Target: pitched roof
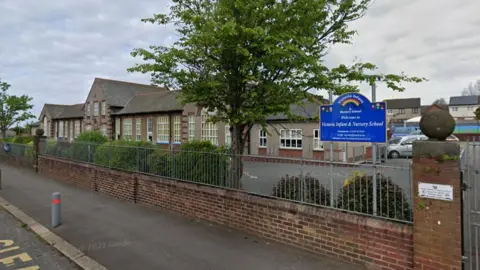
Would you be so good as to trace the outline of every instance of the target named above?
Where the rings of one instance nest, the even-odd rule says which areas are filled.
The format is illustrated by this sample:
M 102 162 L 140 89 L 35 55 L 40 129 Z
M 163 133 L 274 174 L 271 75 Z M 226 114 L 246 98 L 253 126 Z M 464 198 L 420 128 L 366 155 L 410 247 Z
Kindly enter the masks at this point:
M 61 104 L 45 104 L 42 113 L 43 115 L 43 112 L 47 113 L 51 118 L 52 119 L 56 119 L 77 118 L 83 118 L 84 114 L 83 109 L 84 104 L 65 105 Z
M 479 105 L 480 103 L 480 96 L 472 95 L 474 96 L 458 96 L 450 97 L 449 105 L 452 106 L 472 105 Z
M 291 113 L 299 117 L 305 118 L 307 119 L 311 119 L 319 116 L 319 113 L 320 105 L 329 103 L 324 100 L 322 101 L 317 100 L 313 101 L 309 101 L 308 99 L 305 99 L 302 105 L 291 105 L 290 108 Z M 280 114 L 269 116 L 267 117 L 267 121 L 276 120 L 289 120 L 288 116 L 282 113 Z
M 164 92 L 169 90 L 163 87 L 152 85 L 141 84 L 129 82 L 115 80 L 100 78 L 95 78 L 92 88 L 95 86 L 102 88 L 104 97 L 108 105 L 116 107 L 123 107 L 134 96 L 138 94 L 142 94 L 156 92 Z
M 438 107 L 442 110 L 449 111 L 449 109 L 448 105 L 444 105 L 436 104 L 434 105 L 422 105 L 421 108 L 421 113 L 422 115 L 427 112 L 427 110 L 433 106 L 437 106 Z
M 183 110 L 183 106 L 177 98 L 181 91 L 162 91 L 164 92 L 159 92 L 143 94 L 138 94 L 132 97 L 126 104 L 123 109 L 115 113 L 117 115 L 121 115 L 141 113 L 165 112 L 178 111 Z
M 407 98 L 403 99 L 387 99 L 383 101 L 387 103 L 387 108 L 390 109 L 397 109 L 416 108 L 420 108 L 421 106 L 421 102 L 420 98 Z

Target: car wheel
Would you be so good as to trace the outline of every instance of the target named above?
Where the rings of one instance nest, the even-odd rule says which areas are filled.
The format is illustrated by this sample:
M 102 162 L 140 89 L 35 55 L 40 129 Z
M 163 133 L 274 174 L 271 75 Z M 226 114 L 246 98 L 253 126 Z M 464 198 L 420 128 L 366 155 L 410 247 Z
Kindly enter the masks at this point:
M 395 151 L 393 151 L 389 153 L 390 158 L 396 159 L 400 157 L 400 156 L 399 152 Z

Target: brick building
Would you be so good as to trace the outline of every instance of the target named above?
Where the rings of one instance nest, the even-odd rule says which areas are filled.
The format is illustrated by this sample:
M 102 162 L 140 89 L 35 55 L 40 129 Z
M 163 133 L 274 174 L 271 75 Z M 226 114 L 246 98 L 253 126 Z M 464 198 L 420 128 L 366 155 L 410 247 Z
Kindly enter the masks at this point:
M 83 116 L 84 104 L 65 105 L 55 104 L 45 104 L 39 117 L 40 123 L 40 127 L 46 131 L 44 135 L 48 138 L 67 140 L 72 140 L 78 136 L 83 130 Z

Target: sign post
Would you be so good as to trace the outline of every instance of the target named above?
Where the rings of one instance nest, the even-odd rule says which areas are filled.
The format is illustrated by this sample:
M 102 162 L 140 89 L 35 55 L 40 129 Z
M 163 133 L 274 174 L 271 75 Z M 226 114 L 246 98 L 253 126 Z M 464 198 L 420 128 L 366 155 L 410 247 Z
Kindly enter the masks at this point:
M 372 143 L 373 175 L 372 183 L 373 187 L 373 214 L 376 215 L 377 211 L 376 166 L 376 147 L 375 143 L 386 143 L 387 139 L 386 110 L 386 102 L 372 102 L 366 97 L 358 93 L 347 93 L 340 96 L 333 102 L 328 105 L 322 105 L 320 108 L 320 139 L 331 143 L 336 142 L 359 142 Z M 375 86 L 372 84 L 373 97 L 375 100 Z

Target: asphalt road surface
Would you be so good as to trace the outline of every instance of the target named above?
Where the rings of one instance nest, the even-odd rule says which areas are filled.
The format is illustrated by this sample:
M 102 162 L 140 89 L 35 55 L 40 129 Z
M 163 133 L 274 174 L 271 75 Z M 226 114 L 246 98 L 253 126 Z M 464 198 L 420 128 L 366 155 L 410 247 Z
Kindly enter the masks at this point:
M 21 223 L 7 212 L 7 211 L 0 207 L 0 270 L 11 270 L 15 269 L 32 270 L 60 270 L 79 269 L 79 268 L 50 246 L 38 238 L 36 234 L 28 230 L 26 226 Z
M 331 189 L 335 199 L 345 180 L 349 178 L 353 172 L 362 172 L 368 175 L 372 175 L 374 171 L 373 166 L 367 164 L 359 165 L 353 168 L 338 167 L 320 164 L 316 165 L 309 165 L 260 162 L 244 162 L 244 175 L 243 179 L 244 189 L 250 192 L 265 195 L 270 195 L 274 186 L 285 176 L 300 175 L 302 172 L 304 176 L 308 174 L 320 180 L 320 183 Z M 390 160 L 377 166 L 377 172 L 391 178 L 393 182 L 403 189 L 408 200 L 411 200 L 411 182 L 410 159 L 397 159 L 395 160 Z M 333 181 L 333 188 L 330 188 Z

